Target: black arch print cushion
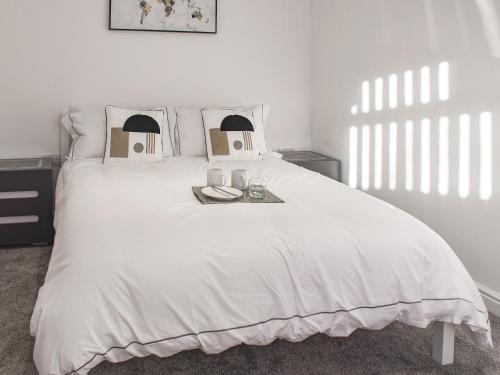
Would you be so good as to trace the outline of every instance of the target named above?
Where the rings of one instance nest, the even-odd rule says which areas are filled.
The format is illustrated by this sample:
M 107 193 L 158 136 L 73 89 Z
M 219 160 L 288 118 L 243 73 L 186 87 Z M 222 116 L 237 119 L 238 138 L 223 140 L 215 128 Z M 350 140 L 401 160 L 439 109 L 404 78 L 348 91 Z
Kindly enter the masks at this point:
M 163 124 L 166 115 L 164 110 L 142 111 L 124 109 L 111 106 L 106 106 L 106 113 L 107 132 L 106 143 L 105 159 L 130 160 L 159 161 L 163 161 L 163 144 L 162 140 Z
M 140 114 L 136 114 L 129 117 L 125 122 L 123 126 L 123 131 L 128 132 L 146 133 L 157 134 L 161 134 L 161 130 L 160 126 L 156 120 L 152 117 L 148 115 Z
M 223 131 L 248 131 L 255 132 L 254 126 L 251 121 L 247 118 L 241 115 L 233 114 L 235 115 L 230 115 L 226 117 L 222 120 L 220 130 Z
M 259 158 L 259 154 L 258 141 L 255 130 L 255 123 L 251 111 L 209 109 L 202 111 L 203 123 L 204 123 L 208 160 L 213 161 L 250 160 L 255 160 Z

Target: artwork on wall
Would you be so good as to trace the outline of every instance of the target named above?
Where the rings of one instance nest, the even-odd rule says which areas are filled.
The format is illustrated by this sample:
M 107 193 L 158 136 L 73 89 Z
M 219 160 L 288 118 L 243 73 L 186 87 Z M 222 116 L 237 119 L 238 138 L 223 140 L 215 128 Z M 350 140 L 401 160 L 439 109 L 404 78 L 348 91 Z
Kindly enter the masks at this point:
M 162 31 L 173 32 L 217 33 L 217 0 L 110 0 L 109 29 L 114 30 Z

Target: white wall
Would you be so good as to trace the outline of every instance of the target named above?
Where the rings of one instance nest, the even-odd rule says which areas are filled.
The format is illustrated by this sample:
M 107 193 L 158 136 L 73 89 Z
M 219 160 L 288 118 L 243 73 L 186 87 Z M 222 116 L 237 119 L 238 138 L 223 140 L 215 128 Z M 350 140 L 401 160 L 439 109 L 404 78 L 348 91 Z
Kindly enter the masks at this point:
M 219 31 L 217 35 L 108 31 L 108 1 L 102 0 L 70 1 L 49 0 L 45 1 L 5 1 L 0 16 L 0 158 L 38 156 L 44 153 L 59 153 L 58 115 L 69 104 L 138 106 L 175 105 L 226 105 L 268 103 L 273 106 L 267 134 L 271 146 L 306 148 L 310 146 L 310 2 L 291 0 L 219 0 Z
M 374 190 L 372 173 L 368 192 L 394 204 L 422 219 L 448 241 L 476 280 L 495 291 L 500 292 L 500 141 L 498 125 L 500 121 L 500 30 L 499 24 L 500 0 L 314 0 L 312 4 L 313 72 L 313 147 L 343 160 L 344 181 L 348 182 L 349 162 L 349 127 L 367 125 L 371 127 L 380 122 L 384 127 L 383 185 L 381 190 Z M 449 61 L 451 68 L 451 98 L 445 102 L 436 101 L 437 85 L 433 86 L 431 104 L 417 104 L 408 108 L 387 109 L 387 96 L 382 111 L 352 116 L 350 110 L 352 105 L 361 105 L 361 81 L 383 77 L 386 84 L 388 75 L 394 73 L 400 75 L 407 69 L 417 70 L 416 76 L 418 80 L 420 66 L 429 65 L 435 82 L 435 69 L 440 61 Z M 483 201 L 478 198 L 479 183 L 480 147 L 477 115 L 483 111 L 491 111 L 493 115 L 493 193 L 491 200 Z M 469 112 L 473 117 L 471 136 L 471 194 L 466 200 L 458 197 L 458 115 Z M 450 116 L 450 187 L 448 196 L 441 196 L 437 191 L 438 169 L 438 140 L 437 121 L 440 116 Z M 420 121 L 423 117 L 431 119 L 431 193 L 427 194 L 420 193 Z M 407 120 L 415 121 L 415 192 L 406 192 L 404 186 L 404 128 L 402 124 Z M 390 121 L 398 121 L 399 131 L 398 178 L 396 191 L 388 190 L 387 126 Z M 415 99 L 419 100 L 419 80 L 415 86 Z M 373 141 L 372 137 L 370 163 L 373 172 Z M 486 9 L 484 19 L 480 9 Z

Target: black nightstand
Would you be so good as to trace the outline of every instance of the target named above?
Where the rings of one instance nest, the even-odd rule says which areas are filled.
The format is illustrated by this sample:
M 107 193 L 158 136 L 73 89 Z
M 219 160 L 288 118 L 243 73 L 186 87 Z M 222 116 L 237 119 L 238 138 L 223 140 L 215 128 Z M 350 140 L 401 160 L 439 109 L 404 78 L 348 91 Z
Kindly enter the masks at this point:
M 0 160 L 0 246 L 24 245 L 29 244 L 36 245 L 51 244 L 53 240 L 53 198 L 52 161 L 48 159 L 19 159 L 17 160 Z
M 341 180 L 341 163 L 339 160 L 311 151 L 289 151 L 285 152 L 282 152 L 284 160 L 297 165 L 316 172 L 340 182 Z

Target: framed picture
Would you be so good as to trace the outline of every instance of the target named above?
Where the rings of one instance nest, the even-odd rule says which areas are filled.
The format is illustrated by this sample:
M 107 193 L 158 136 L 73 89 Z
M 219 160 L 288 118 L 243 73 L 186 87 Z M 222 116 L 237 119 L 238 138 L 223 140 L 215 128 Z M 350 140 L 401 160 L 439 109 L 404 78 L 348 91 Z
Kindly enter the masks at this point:
M 148 31 L 203 33 L 209 33 L 213 34 L 217 33 L 217 0 L 110 0 L 109 27 L 110 30 L 125 30 Z

